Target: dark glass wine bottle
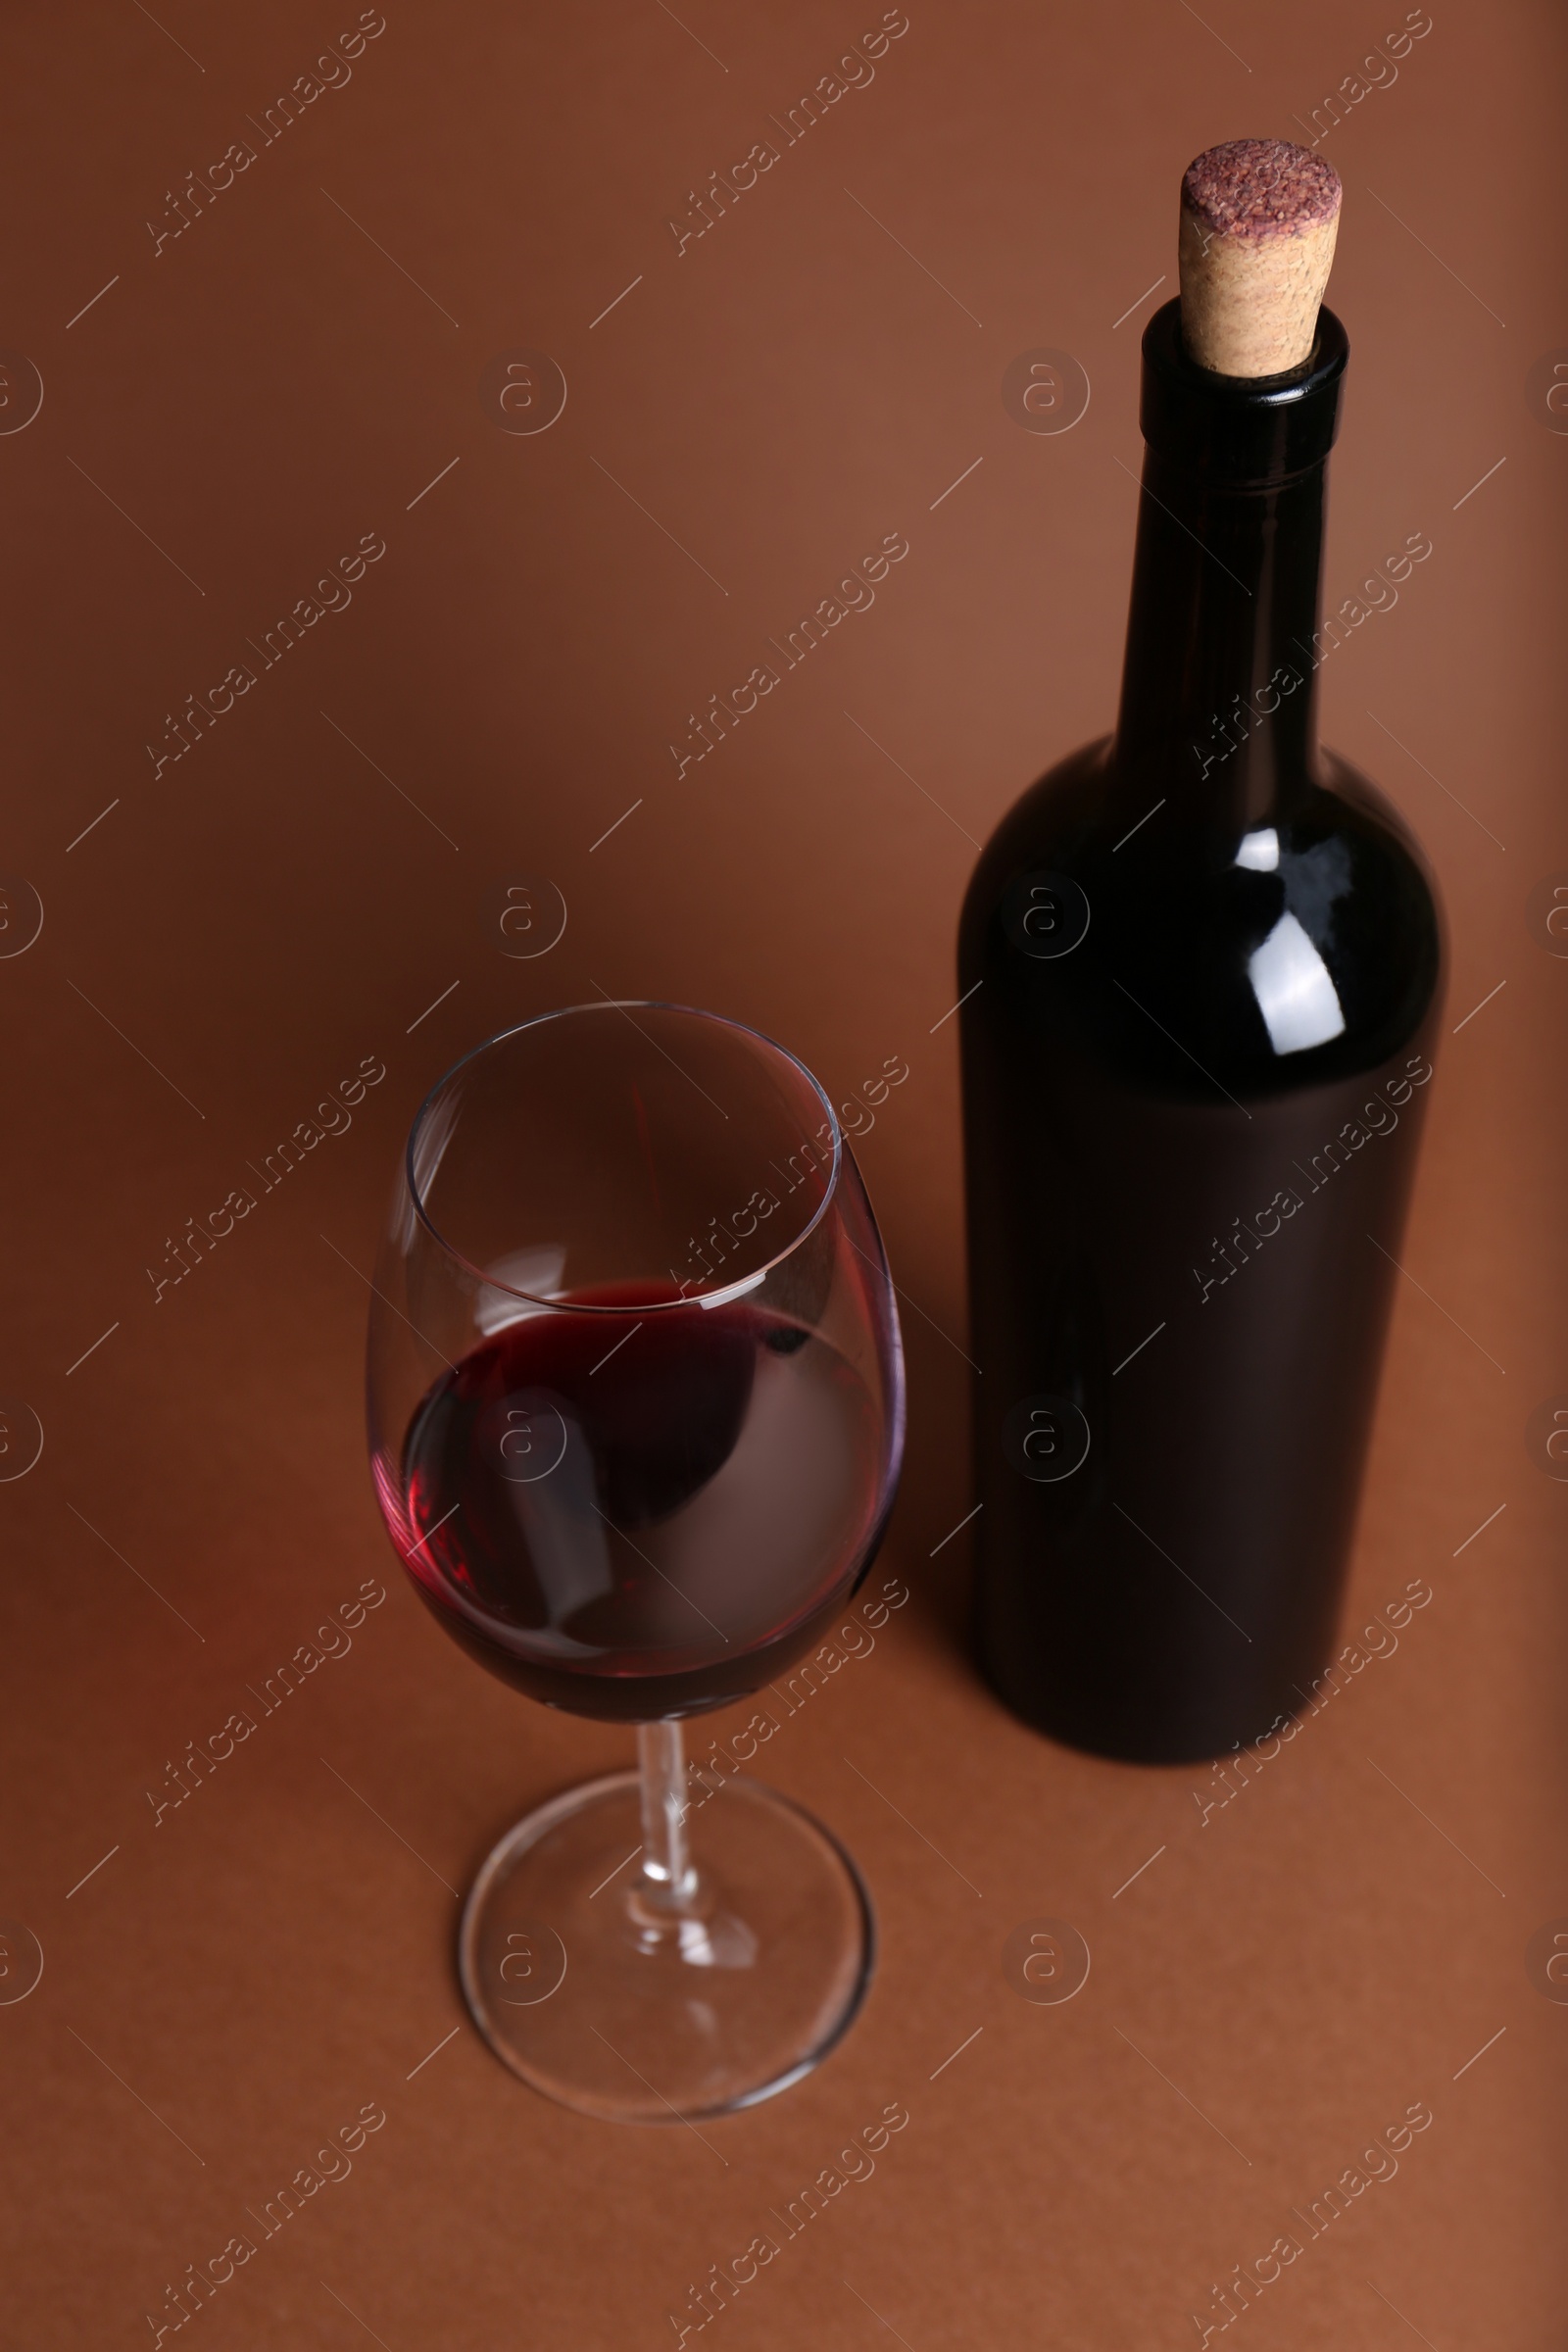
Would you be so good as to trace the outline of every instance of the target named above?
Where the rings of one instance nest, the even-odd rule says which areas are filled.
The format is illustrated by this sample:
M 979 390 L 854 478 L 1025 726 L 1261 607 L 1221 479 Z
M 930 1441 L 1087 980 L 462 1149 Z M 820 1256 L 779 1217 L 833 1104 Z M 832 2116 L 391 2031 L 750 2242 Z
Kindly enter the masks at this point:
M 1349 621 L 1319 622 L 1325 477 L 1348 346 L 1325 308 L 1310 361 L 1288 376 L 1215 375 L 1187 357 L 1175 301 L 1154 315 L 1144 339 L 1144 471 L 1123 687 L 1116 732 L 1051 770 L 1006 815 L 981 857 L 962 911 L 959 959 L 976 1444 L 979 1649 L 987 1676 L 1017 1714 L 1072 1744 L 1131 1760 L 1199 1760 L 1264 1735 L 1303 1704 L 1329 1660 L 1432 1061 L 1441 989 L 1442 922 L 1418 849 L 1375 788 L 1316 741 L 1317 672 Z

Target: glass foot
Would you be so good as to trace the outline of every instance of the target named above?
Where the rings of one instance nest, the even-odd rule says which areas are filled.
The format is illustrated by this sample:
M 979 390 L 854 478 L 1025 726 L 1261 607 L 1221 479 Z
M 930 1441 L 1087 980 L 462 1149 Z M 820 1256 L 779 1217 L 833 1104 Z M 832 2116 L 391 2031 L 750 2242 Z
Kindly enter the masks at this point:
M 868 1895 L 853 1863 L 824 1828 L 783 1796 L 748 1779 L 729 1780 L 693 1804 L 686 1818 L 696 1884 L 677 1901 L 644 1875 L 639 1775 L 628 1770 L 576 1788 L 530 1813 L 500 1841 L 481 1868 L 465 1908 L 459 1936 L 460 1976 L 471 2013 L 495 2052 L 519 2078 L 564 2106 L 611 2121 L 660 2123 L 723 2114 L 772 2096 L 814 2067 L 836 2044 L 861 2006 L 874 1964 L 874 1927 Z

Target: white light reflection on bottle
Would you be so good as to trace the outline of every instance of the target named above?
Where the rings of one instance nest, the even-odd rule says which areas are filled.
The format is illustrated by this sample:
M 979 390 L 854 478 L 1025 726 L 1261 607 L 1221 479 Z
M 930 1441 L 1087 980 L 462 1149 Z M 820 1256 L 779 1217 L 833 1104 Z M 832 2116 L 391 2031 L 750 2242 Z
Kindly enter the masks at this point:
M 1346 1023 L 1342 1006 L 1322 956 L 1294 913 L 1286 911 L 1249 960 L 1249 977 L 1276 1054 L 1284 1054 L 1307 1050 L 1345 1033 Z M 1279 838 L 1274 828 L 1264 828 L 1243 837 L 1235 862 L 1237 866 L 1266 872 L 1278 869 Z

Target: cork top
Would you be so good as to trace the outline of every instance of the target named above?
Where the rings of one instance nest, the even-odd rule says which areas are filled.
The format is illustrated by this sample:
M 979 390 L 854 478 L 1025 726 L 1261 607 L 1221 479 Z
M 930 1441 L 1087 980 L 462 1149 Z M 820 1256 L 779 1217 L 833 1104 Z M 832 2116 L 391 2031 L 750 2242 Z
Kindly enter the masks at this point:
M 1183 177 L 1179 251 L 1184 343 L 1197 364 L 1230 376 L 1253 377 L 1286 372 L 1309 360 L 1337 235 L 1343 188 L 1338 173 L 1323 158 L 1298 145 L 1278 140 L 1241 139 L 1210 148 L 1192 162 Z

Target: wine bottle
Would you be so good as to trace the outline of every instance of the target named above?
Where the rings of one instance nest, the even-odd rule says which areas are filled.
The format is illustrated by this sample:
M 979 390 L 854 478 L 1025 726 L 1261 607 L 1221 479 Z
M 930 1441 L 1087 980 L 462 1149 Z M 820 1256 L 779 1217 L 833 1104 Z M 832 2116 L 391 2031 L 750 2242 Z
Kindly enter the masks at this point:
M 1017 802 L 982 853 L 962 910 L 959 966 L 977 1492 L 978 1644 L 986 1675 L 1018 1715 L 1071 1744 L 1134 1761 L 1199 1760 L 1265 1736 L 1305 1705 L 1330 1657 L 1441 1008 L 1442 921 L 1418 848 L 1377 790 L 1315 739 L 1319 669 L 1350 624 L 1319 617 L 1326 462 L 1336 431 L 1348 338 L 1321 299 L 1341 206 L 1339 177 L 1321 158 L 1281 141 L 1236 141 L 1200 157 L 1183 179 L 1180 297 L 1153 315 L 1143 343 L 1143 473 L 1123 685 L 1115 734 L 1062 760 Z

